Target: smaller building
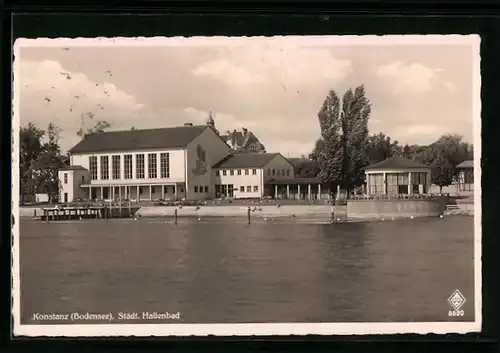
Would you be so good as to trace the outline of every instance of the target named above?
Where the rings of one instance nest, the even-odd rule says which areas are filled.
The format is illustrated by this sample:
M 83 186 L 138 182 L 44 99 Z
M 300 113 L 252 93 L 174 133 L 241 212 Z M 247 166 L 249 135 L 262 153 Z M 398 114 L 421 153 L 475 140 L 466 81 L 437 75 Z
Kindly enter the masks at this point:
M 474 160 L 466 160 L 456 166 L 456 168 L 458 171 L 458 190 L 459 194 L 463 193 L 472 192 L 474 191 Z
M 80 165 L 73 165 L 63 168 L 58 171 L 58 177 L 61 184 L 59 201 L 66 203 L 71 202 L 77 199 L 81 199 L 88 198 L 88 195 L 82 187 L 82 185 L 89 184 L 91 179 L 89 170 Z
M 365 168 L 366 184 L 366 190 L 368 195 L 386 195 L 390 196 L 420 194 L 427 194 L 431 183 L 431 168 L 424 164 L 398 156 L 393 157 L 371 165 Z
M 227 156 L 211 167 L 215 170 L 215 198 L 258 198 L 266 196 L 266 187 L 271 179 L 290 180 L 294 178 L 294 166 L 284 157 L 279 153 L 236 153 Z

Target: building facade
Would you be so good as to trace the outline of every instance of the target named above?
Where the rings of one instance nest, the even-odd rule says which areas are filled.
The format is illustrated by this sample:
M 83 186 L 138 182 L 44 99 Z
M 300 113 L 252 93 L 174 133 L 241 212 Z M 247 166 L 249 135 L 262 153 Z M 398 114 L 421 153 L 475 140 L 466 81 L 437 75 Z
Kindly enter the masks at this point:
M 257 198 L 266 196 L 266 186 L 271 179 L 288 180 L 293 180 L 294 176 L 294 166 L 284 157 L 279 153 L 236 153 L 228 156 L 217 163 L 214 167 L 215 185 L 215 193 L 216 197 L 229 198 Z
M 456 168 L 458 171 L 458 189 L 459 193 L 465 193 L 474 191 L 474 160 L 466 160 L 456 166 Z
M 189 126 L 159 129 L 106 132 L 88 136 L 70 150 L 70 158 L 71 170 L 59 170 L 59 179 L 61 179 L 60 200 L 70 202 L 78 198 L 107 200 L 120 198 L 134 201 L 158 199 L 180 199 L 201 200 L 215 197 L 212 165 L 229 154 L 231 149 L 210 126 Z
M 366 193 L 369 195 L 385 195 L 390 196 L 420 194 L 428 194 L 431 183 L 431 171 L 430 167 L 425 165 L 399 156 L 396 156 L 389 159 L 376 163 L 365 168 L 366 184 Z

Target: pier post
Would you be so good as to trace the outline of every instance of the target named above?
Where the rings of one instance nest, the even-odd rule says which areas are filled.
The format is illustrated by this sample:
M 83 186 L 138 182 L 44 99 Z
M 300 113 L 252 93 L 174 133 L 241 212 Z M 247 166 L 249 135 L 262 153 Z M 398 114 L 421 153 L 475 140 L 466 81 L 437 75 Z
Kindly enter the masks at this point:
M 47 224 L 48 222 L 49 224 L 49 215 L 47 210 L 43 210 L 45 219 Z
M 177 224 L 178 222 L 178 210 L 179 209 L 175 208 L 174 213 L 174 224 Z
M 333 223 L 335 220 L 335 207 L 334 205 L 335 201 L 332 201 L 331 210 L 331 222 Z
M 247 223 L 250 224 L 251 224 L 251 209 L 249 206 L 247 209 Z

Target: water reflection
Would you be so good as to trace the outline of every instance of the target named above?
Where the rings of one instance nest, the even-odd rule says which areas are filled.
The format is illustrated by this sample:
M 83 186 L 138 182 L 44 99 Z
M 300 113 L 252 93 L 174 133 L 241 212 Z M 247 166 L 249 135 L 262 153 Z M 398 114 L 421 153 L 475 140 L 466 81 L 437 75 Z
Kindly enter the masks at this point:
M 184 322 L 347 322 L 360 321 L 448 321 L 446 298 L 448 293 L 458 287 L 466 297 L 466 319 L 473 320 L 473 223 L 471 218 L 454 217 L 443 220 L 422 220 L 322 225 L 267 223 L 247 225 L 234 222 L 185 222 L 177 226 L 161 221 L 92 221 L 70 224 L 21 222 L 21 271 L 22 315 L 25 322 L 33 312 L 56 312 L 75 310 L 102 312 L 135 311 L 181 311 Z

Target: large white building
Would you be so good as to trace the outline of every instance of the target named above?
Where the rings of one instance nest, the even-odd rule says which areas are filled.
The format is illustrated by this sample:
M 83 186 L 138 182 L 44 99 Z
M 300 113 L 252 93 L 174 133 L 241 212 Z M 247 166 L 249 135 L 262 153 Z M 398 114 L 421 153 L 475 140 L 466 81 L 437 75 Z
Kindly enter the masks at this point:
M 156 129 L 119 131 L 98 133 L 87 136 L 70 150 L 70 167 L 59 170 L 60 190 L 60 202 L 71 202 L 77 199 L 105 200 L 118 199 L 128 199 L 133 201 L 162 199 L 167 200 L 202 200 L 220 197 L 239 198 L 258 198 L 266 195 L 287 198 L 298 188 L 300 196 L 300 186 L 296 185 L 294 165 L 279 153 L 237 153 L 209 126 L 186 126 Z M 307 196 L 311 198 L 311 185 L 302 188 L 309 191 Z
M 61 182 L 60 201 L 70 202 L 77 198 L 90 199 L 121 199 L 140 200 L 163 199 L 183 199 L 198 200 L 210 198 L 214 196 L 212 165 L 228 155 L 230 148 L 209 126 L 196 126 L 189 125 L 180 127 L 106 132 L 89 135 L 70 150 L 70 167 L 59 171 L 59 178 Z

